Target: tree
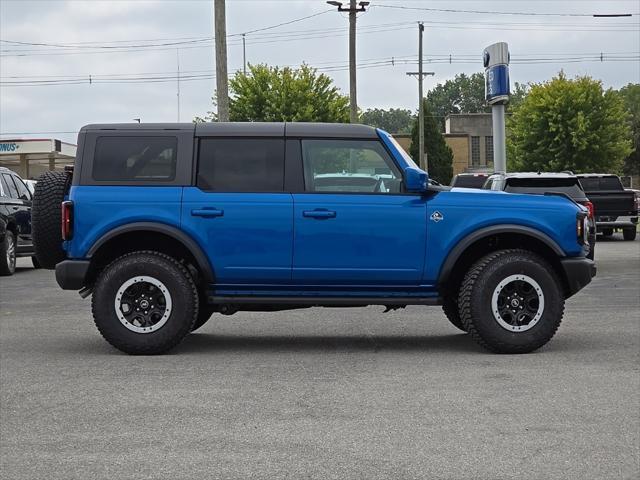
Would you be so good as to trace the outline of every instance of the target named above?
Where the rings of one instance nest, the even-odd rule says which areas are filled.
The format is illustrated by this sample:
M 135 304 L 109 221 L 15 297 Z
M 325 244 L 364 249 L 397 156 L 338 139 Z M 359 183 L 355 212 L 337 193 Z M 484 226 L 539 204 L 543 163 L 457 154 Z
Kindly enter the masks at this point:
M 428 100 L 425 99 L 423 105 L 425 115 L 424 124 L 425 148 L 428 166 L 428 170 L 430 177 L 443 184 L 449 184 L 453 175 L 453 153 L 450 147 L 447 145 L 439 127 L 437 119 L 433 116 Z M 418 120 L 415 118 L 411 134 L 412 140 L 410 150 L 410 154 L 417 164 L 419 157 Z
M 444 130 L 444 122 L 446 115 L 458 113 L 470 113 L 489 112 L 491 108 L 485 105 L 485 81 L 483 73 L 478 72 L 469 76 L 463 73 L 456 75 L 453 80 L 448 80 L 443 84 L 439 84 L 426 94 L 434 116 L 436 116 L 442 130 Z
M 529 93 L 511 117 L 508 139 L 511 169 L 525 171 L 557 171 L 570 170 L 576 172 L 620 172 L 623 161 L 631 151 L 630 131 L 626 120 L 627 114 L 619 94 L 610 89 L 604 92 L 601 82 L 586 76 L 569 79 L 561 71 L 558 76 L 545 83 L 531 85 Z
M 410 133 L 414 116 L 412 114 L 410 110 L 395 108 L 387 110 L 375 108 L 367 110 L 361 114 L 360 119 L 361 123 L 373 126 L 384 130 L 390 133 L 399 134 L 406 134 Z
M 640 175 L 640 84 L 629 84 L 619 90 L 619 94 L 628 112 L 633 145 L 633 150 L 629 156 L 625 159 L 623 167 L 623 173 L 627 175 Z
M 272 67 L 262 64 L 250 65 L 247 74 L 238 71 L 229 82 L 230 92 L 230 121 L 280 122 L 284 121 L 297 122 L 309 121 L 322 122 L 349 122 L 349 98 L 341 95 L 331 78 L 324 74 L 318 74 L 316 70 L 307 65 L 302 65 L 299 69 Z M 209 112 L 204 118 L 209 121 L 216 119 L 214 112 Z M 197 116 L 194 121 L 204 121 Z

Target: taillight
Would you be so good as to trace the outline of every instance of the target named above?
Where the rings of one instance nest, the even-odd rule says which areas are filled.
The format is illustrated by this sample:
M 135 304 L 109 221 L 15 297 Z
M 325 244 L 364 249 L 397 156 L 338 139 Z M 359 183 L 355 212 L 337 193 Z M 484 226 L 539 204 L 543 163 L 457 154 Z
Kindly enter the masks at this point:
M 593 219 L 595 216 L 595 211 L 593 203 L 589 201 L 585 202 L 583 202 L 582 205 L 583 205 L 588 209 L 589 213 L 589 218 Z
M 73 234 L 73 201 L 63 201 L 61 205 L 61 227 L 62 239 L 66 241 L 71 239 Z

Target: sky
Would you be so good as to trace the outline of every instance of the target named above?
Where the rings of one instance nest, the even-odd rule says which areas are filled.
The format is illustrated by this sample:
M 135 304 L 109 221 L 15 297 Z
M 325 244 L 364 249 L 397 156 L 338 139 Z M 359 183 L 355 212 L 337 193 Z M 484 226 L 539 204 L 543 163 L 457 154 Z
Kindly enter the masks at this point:
M 77 0 L 0 0 L 0 138 L 55 138 L 75 143 L 76 133 L 84 124 L 133 121 L 158 122 L 190 121 L 212 109 L 211 98 L 215 89 L 213 34 L 213 0 L 113 0 L 109 1 Z M 425 69 L 436 74 L 425 79 L 425 91 L 459 74 L 482 71 L 482 50 L 497 41 L 508 42 L 512 60 L 510 71 L 512 83 L 545 82 L 562 70 L 569 76 L 589 75 L 602 81 L 605 88 L 619 88 L 629 83 L 640 83 L 640 2 L 636 0 L 471 1 L 393 0 L 374 0 L 357 18 L 358 107 L 417 109 L 417 81 L 405 72 L 417 70 L 418 21 L 425 21 L 424 55 Z M 227 0 L 228 67 L 230 74 L 243 68 L 242 32 L 246 40 L 246 62 L 296 66 L 304 62 L 331 76 L 339 90 L 348 95 L 348 16 L 320 0 Z M 594 18 L 591 14 L 632 13 L 632 18 Z M 310 18 L 271 28 L 306 16 Z

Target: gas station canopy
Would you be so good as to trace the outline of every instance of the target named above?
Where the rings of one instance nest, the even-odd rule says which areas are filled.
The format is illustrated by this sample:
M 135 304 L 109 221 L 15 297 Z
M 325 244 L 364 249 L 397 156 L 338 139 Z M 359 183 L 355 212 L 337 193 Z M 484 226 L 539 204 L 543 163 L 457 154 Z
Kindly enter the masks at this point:
M 35 179 L 44 172 L 50 170 L 63 170 L 65 165 L 73 164 L 76 154 L 76 146 L 56 139 L 0 139 L 0 166 L 8 168 L 16 172 L 24 179 Z

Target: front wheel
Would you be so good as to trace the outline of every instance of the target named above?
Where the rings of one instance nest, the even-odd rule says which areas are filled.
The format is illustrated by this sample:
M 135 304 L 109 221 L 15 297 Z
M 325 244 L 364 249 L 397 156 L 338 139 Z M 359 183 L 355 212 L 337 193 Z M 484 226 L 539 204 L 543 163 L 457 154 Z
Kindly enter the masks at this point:
M 461 320 L 474 339 L 482 346 L 495 353 L 527 353 L 535 350 L 546 344 L 554 335 L 562 320 L 564 309 L 564 295 L 554 270 L 542 257 L 529 251 L 510 249 L 490 253 L 475 263 L 467 273 L 462 284 L 459 295 L 459 301 Z
M 442 308 L 445 315 L 452 325 L 462 331 L 466 333 L 467 330 L 460 317 L 459 311 L 458 300 L 457 296 L 453 295 L 448 295 L 443 299 L 443 303 Z
M 158 354 L 166 352 L 177 345 L 191 330 L 198 315 L 198 292 L 193 280 L 187 269 L 180 263 L 168 255 L 150 251 L 141 251 L 125 255 L 112 262 L 101 272 L 95 284 L 92 305 L 94 320 L 99 331 L 109 343 L 123 352 L 131 354 Z

